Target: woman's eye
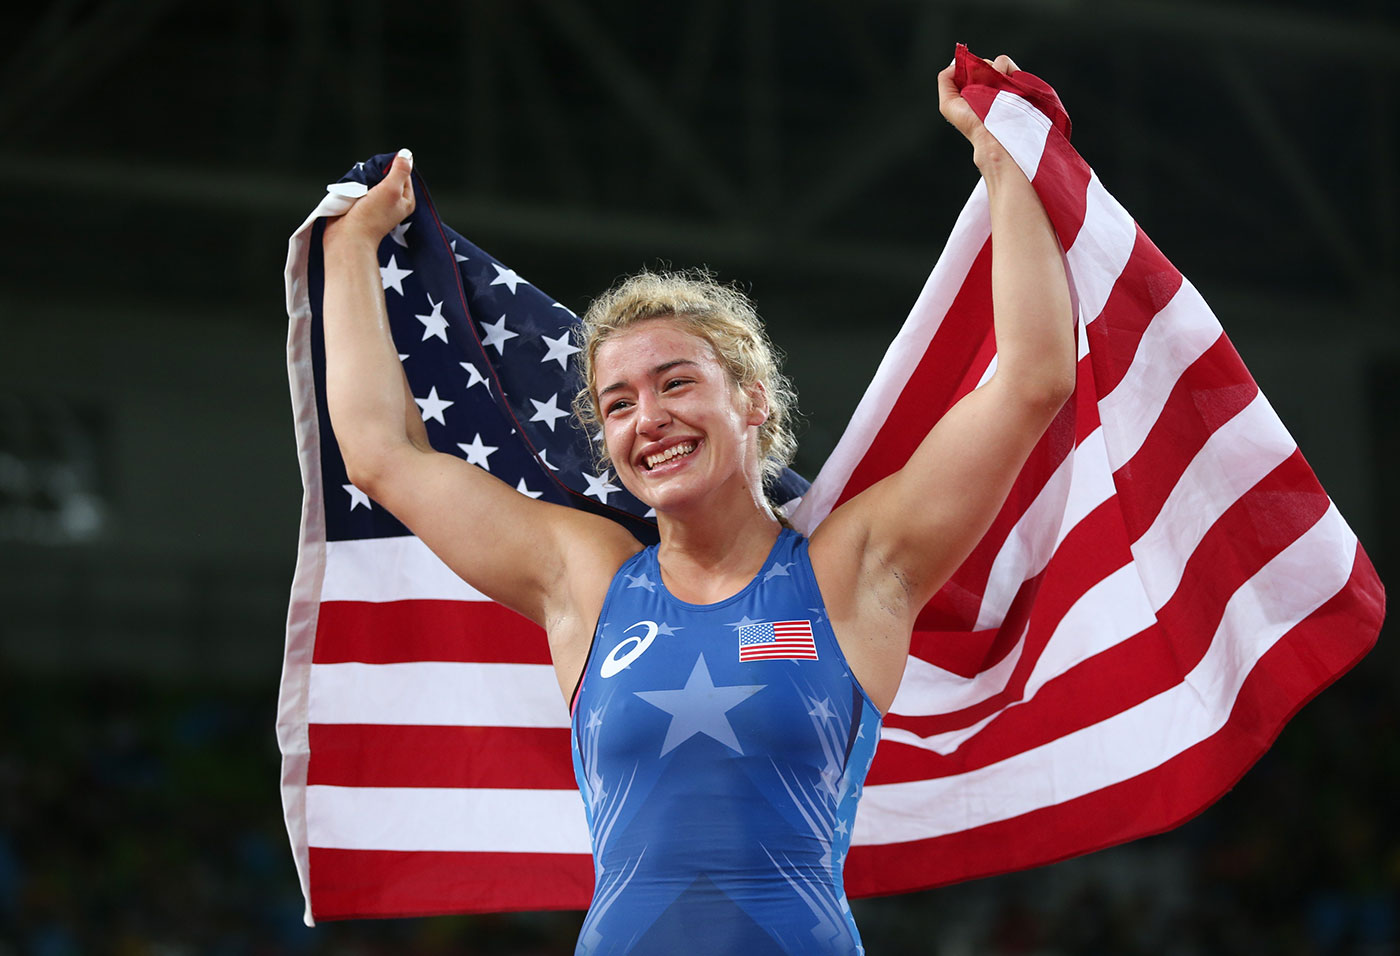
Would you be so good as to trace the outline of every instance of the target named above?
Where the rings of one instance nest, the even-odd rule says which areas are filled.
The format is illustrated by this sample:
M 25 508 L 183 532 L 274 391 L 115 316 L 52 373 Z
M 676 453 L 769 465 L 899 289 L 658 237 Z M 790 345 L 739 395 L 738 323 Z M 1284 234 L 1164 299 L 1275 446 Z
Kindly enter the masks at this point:
M 669 390 L 670 389 L 685 384 L 687 384 L 688 380 L 680 379 L 672 379 L 666 383 L 665 388 Z
M 605 415 L 610 415 L 617 411 L 625 409 L 629 403 L 623 400 L 619 400 L 608 405 L 605 410 Z

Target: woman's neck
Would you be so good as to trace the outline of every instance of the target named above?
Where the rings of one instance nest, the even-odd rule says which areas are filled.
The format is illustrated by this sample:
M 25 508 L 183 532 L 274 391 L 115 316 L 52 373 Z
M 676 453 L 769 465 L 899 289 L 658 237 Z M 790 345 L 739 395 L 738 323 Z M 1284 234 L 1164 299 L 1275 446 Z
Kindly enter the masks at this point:
M 661 539 L 658 551 L 658 561 L 666 587 L 675 596 L 690 603 L 706 604 L 725 599 L 742 589 L 760 570 L 781 531 L 781 524 L 761 497 L 743 506 L 713 512 L 700 519 L 687 520 L 662 514 L 657 517 Z

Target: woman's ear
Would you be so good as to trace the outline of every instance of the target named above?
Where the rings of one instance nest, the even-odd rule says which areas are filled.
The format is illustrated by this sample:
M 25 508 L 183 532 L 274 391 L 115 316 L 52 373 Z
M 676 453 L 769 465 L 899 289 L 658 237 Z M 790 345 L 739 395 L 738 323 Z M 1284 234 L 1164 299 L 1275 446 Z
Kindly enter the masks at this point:
M 761 426 L 769 419 L 770 411 L 765 388 L 762 382 L 753 382 L 743 387 L 749 401 L 750 412 L 746 422 L 751 425 Z

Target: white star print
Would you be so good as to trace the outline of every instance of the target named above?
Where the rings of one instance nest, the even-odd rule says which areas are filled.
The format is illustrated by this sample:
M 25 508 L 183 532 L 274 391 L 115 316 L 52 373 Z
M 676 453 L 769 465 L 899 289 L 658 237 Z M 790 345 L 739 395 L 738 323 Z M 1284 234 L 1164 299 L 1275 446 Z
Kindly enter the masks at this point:
M 595 730 L 600 726 L 602 722 L 599 716 L 599 711 L 596 709 L 590 709 L 586 729 L 591 730 Z
M 450 245 L 454 255 L 455 261 L 459 262 L 468 261 L 468 257 L 461 255 L 456 252 L 456 240 L 453 240 Z
M 352 484 L 343 484 L 343 489 L 348 492 L 351 501 L 350 506 L 351 511 L 362 505 L 368 510 L 372 510 L 372 504 L 366 493 L 361 490 Z
M 577 314 L 572 310 L 557 302 L 552 303 L 554 308 L 558 308 L 564 310 L 572 317 L 577 318 Z
M 406 232 L 411 226 L 412 222 L 403 222 L 391 230 L 389 234 L 393 241 L 399 245 L 407 248 L 408 244 L 405 237 Z
M 490 468 L 488 461 L 490 455 L 497 450 L 497 446 L 487 446 L 482 443 L 481 436 L 478 432 L 471 443 L 458 443 L 458 447 L 464 452 L 469 463 L 481 467 L 489 472 Z
M 703 733 L 738 753 L 744 753 L 725 714 L 744 700 L 763 689 L 767 685 L 734 685 L 717 687 L 713 684 L 704 657 L 700 654 L 683 689 L 634 692 L 637 697 L 672 715 L 661 751 L 661 757 L 693 736 Z
M 808 698 L 812 705 L 812 709 L 808 711 L 809 716 L 814 716 L 823 719 L 831 719 L 836 716 L 830 709 L 829 702 L 829 698 L 825 698 L 819 701 L 814 698 Z
M 585 472 L 580 473 L 589 486 L 583 493 L 587 496 L 593 496 L 606 505 L 608 495 L 622 490 L 610 482 L 610 470 L 604 469 L 601 475 L 595 476 Z M 540 456 L 543 460 L 543 451 Z
M 504 268 L 498 264 L 492 263 L 493 268 L 497 271 L 497 277 L 491 281 L 490 286 L 501 284 L 505 284 L 513 295 L 516 293 L 518 284 L 523 283 L 529 285 L 527 281 L 522 279 L 514 270 Z
M 661 636 L 672 636 L 678 631 L 684 629 L 684 626 L 672 626 L 665 622 L 661 622 L 658 627 L 657 634 Z
M 558 468 L 550 463 L 547 459 L 547 449 L 541 449 L 537 456 L 541 463 L 551 471 L 558 471 Z
M 753 624 L 762 623 L 762 619 L 758 620 L 751 619 L 745 614 L 741 620 L 736 622 L 727 622 L 726 626 L 730 626 L 735 629 L 736 633 L 740 628 Z
M 487 347 L 496 347 L 499 354 L 503 356 L 505 343 L 511 338 L 517 337 L 518 333 L 510 331 L 506 328 L 506 316 L 502 315 L 496 323 L 479 322 L 479 323 L 486 332 L 486 336 L 482 343 L 483 349 Z
M 389 262 L 386 266 L 380 266 L 380 273 L 383 290 L 393 289 L 403 296 L 402 280 L 413 273 L 413 270 L 401 269 L 397 266 L 395 256 L 391 255 Z
M 539 361 L 543 363 L 552 360 L 557 360 L 561 368 L 567 371 L 568 356 L 582 351 L 579 347 L 574 346 L 570 343 L 571 333 L 565 329 L 557 339 L 552 339 L 547 336 L 541 336 L 542 340 L 548 344 L 547 354 Z
M 517 491 L 533 499 L 537 499 L 542 496 L 542 492 L 530 490 L 526 485 L 522 477 L 516 487 Z
M 431 311 L 428 315 L 415 315 L 416 319 L 420 321 L 424 326 L 422 341 L 426 341 L 429 337 L 436 337 L 447 344 L 447 320 L 441 313 L 443 302 L 434 302 L 429 294 L 427 297 Z
M 534 399 L 529 399 L 536 409 L 535 414 L 528 420 L 532 421 L 543 421 L 551 431 L 555 431 L 555 424 L 558 418 L 568 416 L 568 412 L 559 408 L 557 404 L 558 393 L 556 391 L 545 403 Z
M 763 581 L 766 582 L 775 577 L 782 576 L 790 576 L 787 569 L 792 566 L 794 562 L 786 563 L 775 563 L 764 575 Z
M 848 831 L 847 825 L 845 819 L 839 820 L 837 825 L 834 829 L 835 834 L 844 837 Z
M 420 406 L 423 422 L 431 418 L 445 425 L 445 421 L 442 414 L 444 410 L 456 403 L 438 398 L 434 385 L 427 397 L 422 399 L 415 397 L 414 401 Z
M 628 574 L 625 575 L 629 581 L 628 588 L 643 588 L 651 593 L 655 593 L 655 582 L 651 581 L 645 571 L 641 575 L 635 576 Z M 658 634 L 660 632 L 658 627 Z
M 469 376 L 468 388 L 478 384 L 483 384 L 490 393 L 490 381 L 481 375 L 473 363 L 467 362 L 460 362 L 459 365 L 468 372 Z

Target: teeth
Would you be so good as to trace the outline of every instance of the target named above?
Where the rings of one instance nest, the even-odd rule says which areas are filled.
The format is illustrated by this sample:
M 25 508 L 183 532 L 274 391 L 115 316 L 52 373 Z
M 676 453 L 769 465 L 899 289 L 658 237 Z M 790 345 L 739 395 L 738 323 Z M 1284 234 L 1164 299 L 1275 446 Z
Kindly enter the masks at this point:
M 660 453 L 649 456 L 645 459 L 645 464 L 649 470 L 673 458 L 693 452 L 696 447 L 692 442 L 674 446 Z

